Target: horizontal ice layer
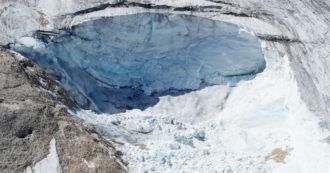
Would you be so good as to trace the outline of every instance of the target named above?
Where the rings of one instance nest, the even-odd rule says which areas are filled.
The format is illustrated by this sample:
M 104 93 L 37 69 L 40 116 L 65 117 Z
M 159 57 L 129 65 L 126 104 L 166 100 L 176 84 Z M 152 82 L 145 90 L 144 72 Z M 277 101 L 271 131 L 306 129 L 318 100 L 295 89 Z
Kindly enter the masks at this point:
M 175 91 L 196 90 L 208 85 L 223 84 L 249 78 L 265 68 L 265 61 L 257 38 L 249 33 L 242 31 L 235 25 L 203 18 L 185 15 L 146 13 L 139 14 L 102 18 L 86 22 L 73 27 L 70 31 L 64 32 L 49 42 L 45 47 L 37 48 L 20 47 L 16 49 L 31 58 L 56 76 L 59 81 L 78 98 L 76 89 L 89 99 L 100 111 L 111 112 L 117 109 L 145 108 L 159 101 L 150 95 L 161 95 Z

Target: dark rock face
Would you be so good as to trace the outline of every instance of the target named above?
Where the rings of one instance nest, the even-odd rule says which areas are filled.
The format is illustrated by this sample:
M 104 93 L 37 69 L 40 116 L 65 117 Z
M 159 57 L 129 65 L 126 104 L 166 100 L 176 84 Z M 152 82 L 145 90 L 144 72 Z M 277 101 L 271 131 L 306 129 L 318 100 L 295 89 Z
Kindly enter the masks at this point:
M 5 173 L 23 172 L 26 167 L 32 165 L 46 157 L 49 150 L 49 144 L 52 139 L 57 140 L 57 151 L 63 172 L 124 172 L 123 168 L 115 161 L 119 159 L 113 154 L 116 152 L 112 145 L 90 129 L 77 122 L 65 109 L 56 106 L 55 99 L 60 101 L 71 107 L 75 106 L 74 102 L 64 96 L 65 91 L 55 82 L 49 79 L 37 66 L 26 60 L 18 60 L 15 55 L 0 49 L 0 151 L 0 172 Z M 88 168 L 81 159 L 95 161 L 95 169 Z M 36 81 L 42 81 L 43 85 Z M 46 90 L 51 90 L 52 94 Z

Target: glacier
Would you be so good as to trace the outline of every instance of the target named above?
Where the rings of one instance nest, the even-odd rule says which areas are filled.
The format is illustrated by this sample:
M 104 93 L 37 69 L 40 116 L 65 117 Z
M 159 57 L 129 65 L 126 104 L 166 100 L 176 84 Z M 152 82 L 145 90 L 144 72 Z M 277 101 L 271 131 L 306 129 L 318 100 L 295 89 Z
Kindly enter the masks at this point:
M 37 41 L 42 42 L 42 46 L 34 46 L 35 44 L 16 45 L 15 50 L 36 62 L 40 65 L 66 88 L 80 105 L 86 105 L 85 96 L 92 103 L 92 110 L 109 113 L 115 113 L 136 108 L 145 109 L 155 104 L 159 101 L 158 97 L 165 95 L 178 95 L 212 85 L 227 84 L 233 85 L 243 79 L 251 79 L 257 73 L 261 72 L 266 65 L 259 41 L 255 36 L 241 29 L 237 25 L 187 15 L 152 13 L 141 13 L 137 14 L 108 17 L 88 21 L 72 27 L 60 33 L 53 38 L 47 35 L 36 34 Z
M 130 108 L 123 108 L 124 112 L 110 114 L 106 113 L 94 112 L 102 103 L 91 103 L 94 111 L 82 110 L 71 113 L 87 123 L 95 126 L 102 135 L 112 141 L 116 141 L 116 148 L 121 150 L 130 172 L 204 172 L 245 173 L 328 173 L 330 169 L 329 162 L 330 158 L 329 83 L 329 52 L 330 48 L 329 15 L 329 2 L 321 0 L 205 0 L 123 0 L 54 1 L 48 0 L 37 0 L 30 4 L 18 3 L 14 0 L 6 3 L 5 7 L 0 14 L 3 23 L 11 23 L 0 28 L 0 42 L 4 44 L 11 42 L 30 50 L 15 49 L 31 57 L 30 53 L 43 51 L 48 43 L 52 44 L 53 36 L 41 35 L 40 40 L 31 38 L 33 31 L 40 29 L 62 33 L 62 40 L 70 40 L 70 31 L 62 31 L 57 28 L 72 28 L 116 16 L 124 16 L 148 12 L 155 13 L 198 16 L 209 20 L 231 23 L 257 37 L 262 46 L 262 50 L 267 66 L 262 70 L 251 76 L 240 75 L 238 80 L 228 75 L 224 85 L 205 85 L 200 88 L 171 93 L 164 92 L 154 85 L 143 85 L 133 82 L 139 91 L 127 87 L 125 91 L 116 89 L 112 93 L 123 91 L 123 101 L 130 104 Z M 100 96 L 101 91 L 94 88 L 87 95 L 82 88 L 89 87 L 84 85 L 98 83 L 94 80 L 86 80 L 85 70 L 73 69 L 59 72 L 46 69 L 51 74 L 60 74 L 57 79 L 68 89 L 78 102 L 86 102 L 85 97 L 91 100 L 91 95 Z M 134 106 L 133 102 L 126 100 L 128 92 L 142 97 L 136 101 L 140 103 L 147 100 L 147 106 Z M 88 84 L 77 82 L 78 86 L 71 83 L 71 74 L 82 75 Z M 199 7 L 205 8 L 218 5 L 217 11 L 192 11 Z M 127 5 L 131 3 L 144 3 L 145 7 Z M 187 9 L 187 11 L 174 11 L 175 8 Z M 21 13 L 9 13 L 18 9 Z M 151 8 L 156 6 L 170 8 Z M 39 19 L 44 18 L 49 24 Z M 20 25 L 27 25 L 24 29 Z M 80 11 L 86 11 L 76 15 Z

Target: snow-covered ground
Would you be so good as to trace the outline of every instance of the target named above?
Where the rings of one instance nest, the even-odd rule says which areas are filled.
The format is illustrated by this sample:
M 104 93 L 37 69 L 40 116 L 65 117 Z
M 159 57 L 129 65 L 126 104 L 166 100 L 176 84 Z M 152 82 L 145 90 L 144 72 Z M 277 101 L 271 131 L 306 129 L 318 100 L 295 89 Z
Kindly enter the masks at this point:
M 274 172 L 283 173 L 308 173 L 312 172 L 327 173 L 330 169 L 330 146 L 322 140 L 328 136 L 327 131 L 322 131 L 318 125 L 318 118 L 310 112 L 301 100 L 297 85 L 290 68 L 287 56 L 278 54 L 276 50 L 272 50 L 265 47 L 264 51 L 267 64 L 266 70 L 251 81 L 242 81 L 236 87 L 220 86 L 214 86 L 176 97 L 168 96 L 162 97 L 160 102 L 155 106 L 144 111 L 134 110 L 122 114 L 110 115 L 105 114 L 99 115 L 95 114 L 90 111 L 77 112 L 77 116 L 100 128 L 104 135 L 124 143 L 118 146 L 124 154 L 124 158 L 129 164 L 130 172 L 191 172 L 264 173 Z

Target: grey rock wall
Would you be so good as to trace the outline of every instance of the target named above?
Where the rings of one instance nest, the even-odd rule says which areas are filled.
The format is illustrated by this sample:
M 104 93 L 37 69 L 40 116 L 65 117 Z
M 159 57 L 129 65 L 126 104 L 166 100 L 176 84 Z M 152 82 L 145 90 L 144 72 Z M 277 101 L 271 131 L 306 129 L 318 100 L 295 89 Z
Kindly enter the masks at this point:
M 74 102 L 65 97 L 64 92 L 58 84 L 50 79 L 35 65 L 27 60 L 18 58 L 15 54 L 10 53 L 3 49 L 0 49 L 0 149 L 0 172 L 7 173 L 23 172 L 25 168 L 45 158 L 48 153 L 50 141 L 54 138 L 57 144 L 57 151 L 63 172 L 73 173 L 84 172 L 125 172 L 119 163 L 121 162 L 117 152 L 111 142 L 106 141 L 91 128 L 86 127 L 69 114 L 66 109 L 56 106 L 55 100 L 62 101 L 67 105 L 73 107 L 75 106 Z M 83 159 L 95 163 L 95 168 L 90 168 L 84 163 Z M 43 81 L 43 86 L 37 81 Z M 54 98 L 56 94 L 58 97 Z

